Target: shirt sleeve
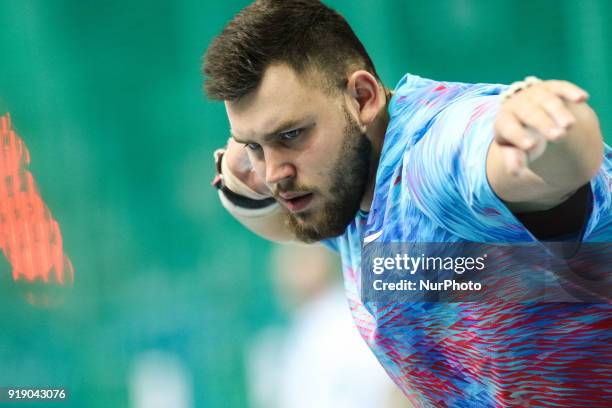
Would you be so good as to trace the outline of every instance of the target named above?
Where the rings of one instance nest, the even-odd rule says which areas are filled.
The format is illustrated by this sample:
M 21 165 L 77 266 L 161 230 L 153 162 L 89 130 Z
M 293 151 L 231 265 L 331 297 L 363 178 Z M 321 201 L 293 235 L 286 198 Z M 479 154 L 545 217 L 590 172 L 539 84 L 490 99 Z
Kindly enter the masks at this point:
M 489 184 L 486 173 L 486 157 L 494 136 L 494 122 L 499 106 L 499 96 L 483 93 L 475 86 L 437 114 L 430 124 L 423 138 L 408 151 L 404 161 L 410 185 L 408 190 L 423 213 L 436 223 L 462 239 L 477 242 L 533 242 L 537 239 L 517 218 L 494 192 Z M 606 146 L 606 159 L 600 170 L 591 182 L 592 205 L 586 214 L 580 239 L 612 240 L 611 184 L 610 149 Z
M 592 200 L 593 204 L 590 216 L 586 224 L 584 240 L 591 242 L 612 242 L 612 150 L 609 145 L 604 145 L 604 159 L 601 167 L 596 175 L 591 181 Z

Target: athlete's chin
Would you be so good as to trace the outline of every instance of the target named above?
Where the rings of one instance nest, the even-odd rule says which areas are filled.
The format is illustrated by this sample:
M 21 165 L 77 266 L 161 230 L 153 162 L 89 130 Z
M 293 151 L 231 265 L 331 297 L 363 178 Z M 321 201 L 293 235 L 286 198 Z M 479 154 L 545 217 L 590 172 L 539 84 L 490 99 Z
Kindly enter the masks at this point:
M 334 238 L 342 235 L 346 229 L 328 230 L 322 230 L 310 225 L 305 225 L 298 228 L 292 228 L 293 233 L 299 241 L 306 243 L 313 243 L 328 239 Z
M 307 243 L 312 243 L 327 239 L 338 237 L 344 233 L 351 221 L 352 217 L 341 217 L 328 213 L 305 212 L 297 214 L 289 214 L 287 222 L 289 227 L 298 240 Z

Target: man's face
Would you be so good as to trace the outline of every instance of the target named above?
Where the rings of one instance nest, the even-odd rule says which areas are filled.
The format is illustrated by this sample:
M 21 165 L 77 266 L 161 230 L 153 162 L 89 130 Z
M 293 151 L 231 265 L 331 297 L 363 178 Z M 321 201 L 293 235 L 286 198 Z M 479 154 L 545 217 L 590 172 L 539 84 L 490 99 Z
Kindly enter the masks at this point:
M 225 102 L 233 137 L 240 143 L 244 143 L 256 172 L 263 179 L 285 210 L 287 224 L 300 241 L 312 242 L 342 234 L 358 210 L 368 182 L 371 162 L 371 143 L 347 109 L 345 97 L 340 93 L 333 95 L 323 92 L 322 86 L 298 76 L 292 69 L 284 65 L 274 65 L 266 69 L 259 88 L 236 103 Z

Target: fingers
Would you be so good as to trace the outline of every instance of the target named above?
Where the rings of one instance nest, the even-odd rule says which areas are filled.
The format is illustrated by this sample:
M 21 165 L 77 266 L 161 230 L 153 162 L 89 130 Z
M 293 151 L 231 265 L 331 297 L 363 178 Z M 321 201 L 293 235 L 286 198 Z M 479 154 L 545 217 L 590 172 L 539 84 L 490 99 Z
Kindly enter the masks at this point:
M 527 161 L 528 163 L 532 162 L 543 154 L 546 149 L 547 143 L 546 139 L 539 133 L 530 129 L 526 129 L 529 136 L 536 140 L 536 142 L 534 146 L 526 152 L 527 154 Z
M 497 142 L 501 145 L 512 146 L 521 149 L 527 156 L 529 162 L 533 161 L 543 153 L 546 147 L 546 139 L 538 132 L 525 128 L 521 120 L 512 113 L 508 111 L 500 111 L 497 118 L 495 128 Z
M 229 138 L 227 143 L 226 152 L 224 158 L 228 162 L 229 168 L 234 174 L 240 175 L 241 178 L 246 178 L 249 172 L 252 170 L 253 166 L 249 158 L 247 153 L 241 144 L 237 143 L 233 138 Z
M 531 162 L 543 154 L 549 141 L 554 142 L 561 140 L 568 134 L 568 130 L 575 124 L 576 119 L 566 104 L 571 102 L 578 103 L 588 100 L 588 94 L 581 88 L 567 81 L 553 80 L 538 83 L 524 89 L 512 96 L 502 104 L 495 123 L 496 142 L 505 147 L 503 156 L 507 166 L 514 174 L 518 174 Z
M 553 119 L 557 126 L 563 129 L 567 129 L 575 123 L 575 119 L 573 115 L 566 106 L 565 104 L 559 97 L 548 94 L 545 94 L 533 99 L 552 119 Z
M 522 125 L 520 121 L 511 111 L 505 110 L 500 110 L 497 116 L 495 124 L 495 132 L 498 143 L 505 145 L 513 145 L 525 150 L 532 148 L 533 142 L 528 136 L 526 130 Z
M 515 117 L 520 121 L 522 125 L 529 127 L 537 131 L 549 140 L 554 140 L 560 137 L 564 133 L 565 128 L 558 126 L 557 123 L 544 107 L 532 99 L 528 99 L 523 103 L 518 104 L 513 111 Z
M 513 118 L 519 121 L 521 126 L 533 129 L 545 136 L 547 140 L 554 141 L 563 137 L 576 120 L 573 114 L 566 106 L 566 102 L 578 102 L 586 100 L 588 94 L 583 90 L 575 85 L 565 81 L 546 81 L 533 86 L 518 93 L 503 104 L 500 110 L 500 120 L 508 121 Z M 512 130 L 521 136 L 516 127 L 514 125 Z
M 583 102 L 587 100 L 589 96 L 587 92 L 581 88 L 574 84 L 567 81 L 557 80 L 550 80 L 542 83 L 543 87 L 547 89 L 551 92 L 564 99 L 568 101 L 577 102 Z
M 254 199 L 260 199 L 270 197 L 273 195 L 258 170 L 251 161 L 243 145 L 230 138 L 228 141 L 226 150 L 221 163 L 226 185 L 230 190 L 238 194 Z
M 509 145 L 500 145 L 501 158 L 504 162 L 509 172 L 514 176 L 520 176 L 527 167 L 527 156 L 524 151 L 520 150 L 513 146 Z

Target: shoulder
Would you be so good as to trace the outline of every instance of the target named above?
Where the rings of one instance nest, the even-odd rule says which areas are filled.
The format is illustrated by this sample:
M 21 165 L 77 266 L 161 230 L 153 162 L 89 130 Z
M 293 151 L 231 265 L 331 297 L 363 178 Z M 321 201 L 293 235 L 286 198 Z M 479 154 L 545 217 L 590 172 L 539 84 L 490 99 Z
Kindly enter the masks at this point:
M 434 124 L 442 113 L 451 113 L 455 116 L 470 116 L 479 97 L 497 95 L 507 86 L 499 84 L 477 83 L 476 84 L 459 82 L 439 81 L 420 77 L 415 75 L 407 74 L 399 82 L 394 91 L 389 107 L 390 122 L 385 137 L 385 145 L 389 146 L 393 145 L 396 150 L 399 145 L 407 149 L 421 140 Z M 449 121 L 448 115 L 444 115 L 447 122 Z
M 507 85 L 486 83 L 470 83 L 446 81 L 439 81 L 410 74 L 406 74 L 398 83 L 393 91 L 393 97 L 391 101 L 390 108 L 391 114 L 396 110 L 402 110 L 408 108 L 415 110 L 428 109 L 433 110 L 438 109 L 446 104 L 470 97 L 488 95 L 497 95 L 507 87 Z

